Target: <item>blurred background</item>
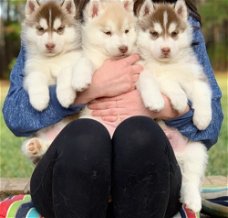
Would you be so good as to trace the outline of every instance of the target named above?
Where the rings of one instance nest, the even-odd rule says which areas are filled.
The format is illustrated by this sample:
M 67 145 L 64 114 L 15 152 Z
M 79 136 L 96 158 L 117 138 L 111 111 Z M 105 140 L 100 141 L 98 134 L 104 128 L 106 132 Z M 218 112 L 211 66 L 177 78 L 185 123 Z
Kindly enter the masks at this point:
M 207 49 L 215 74 L 217 80 L 221 88 L 223 94 L 222 103 L 225 117 L 222 128 L 221 134 L 218 143 L 209 152 L 210 157 L 207 175 L 228 175 L 228 157 L 227 114 L 228 108 L 227 99 L 227 83 L 228 61 L 228 0 L 196 0 L 198 9 L 202 17 L 202 30 L 204 34 Z M 25 0 L 0 0 L 0 76 L 1 108 L 9 86 L 9 75 L 11 70 L 15 63 L 20 47 L 20 34 L 21 24 L 24 14 L 24 8 Z M 23 138 L 16 138 L 6 127 L 1 113 L 0 117 L 1 121 L 0 142 L 0 177 L 30 177 L 33 168 L 33 165 L 21 154 L 20 149 Z

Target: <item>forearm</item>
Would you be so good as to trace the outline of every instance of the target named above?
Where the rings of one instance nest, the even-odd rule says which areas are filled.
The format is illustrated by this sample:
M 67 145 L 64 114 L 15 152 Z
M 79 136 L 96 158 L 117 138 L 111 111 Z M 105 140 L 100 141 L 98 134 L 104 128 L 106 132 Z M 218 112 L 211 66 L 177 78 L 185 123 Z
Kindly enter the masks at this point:
M 6 124 L 13 133 L 18 136 L 26 136 L 31 134 L 40 129 L 51 125 L 61 120 L 66 116 L 79 112 L 83 105 L 77 105 L 76 107 L 72 107 L 67 109 L 63 108 L 59 103 L 56 97 L 55 91 L 55 87 L 50 87 L 50 91 L 51 99 L 48 108 L 41 112 L 37 111 L 31 106 L 27 92 L 22 88 L 20 88 L 14 91 L 10 90 L 5 100 L 3 108 L 3 113 Z
M 30 104 L 28 94 L 23 87 L 23 80 L 24 78 L 23 73 L 25 58 L 25 52 L 22 47 L 15 66 L 11 73 L 10 78 L 10 88 L 6 97 L 3 108 L 3 114 L 5 121 L 7 125 L 15 135 L 20 136 L 25 136 L 30 134 L 36 131 L 41 128 L 49 126 L 57 122 L 66 116 L 78 112 L 82 107 L 82 105 L 76 105 L 68 109 L 62 107 L 59 103 L 57 99 L 55 90 L 55 86 L 49 87 L 50 95 L 50 100 L 48 108 L 41 112 L 35 110 Z
M 221 127 L 221 126 L 223 119 L 223 114 L 220 102 L 220 98 L 219 97 L 217 98 L 212 100 L 212 119 L 210 124 L 205 130 L 201 131 L 197 129 L 194 125 L 192 121 L 193 113 L 195 112 L 191 109 L 187 113 L 175 118 L 168 120 L 166 120 L 166 124 L 169 126 L 176 128 L 184 135 L 189 139 L 193 141 L 201 141 L 205 144 L 208 149 L 214 144 L 216 143 L 218 138 Z

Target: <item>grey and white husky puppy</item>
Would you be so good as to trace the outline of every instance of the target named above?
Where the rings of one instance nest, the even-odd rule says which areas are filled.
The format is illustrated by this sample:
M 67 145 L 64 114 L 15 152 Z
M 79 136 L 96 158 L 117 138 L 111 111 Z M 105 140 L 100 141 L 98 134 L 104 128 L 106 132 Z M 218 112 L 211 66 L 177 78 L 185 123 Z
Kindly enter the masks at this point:
M 147 108 L 158 111 L 164 107 L 163 94 L 169 98 L 173 108 L 182 113 L 187 106 L 188 100 L 190 100 L 194 109 L 193 122 L 199 130 L 203 130 L 209 125 L 212 118 L 211 99 L 211 90 L 203 71 L 202 67 L 198 62 L 193 50 L 191 46 L 192 42 L 192 28 L 188 20 L 188 14 L 187 7 L 184 0 L 179 0 L 174 4 L 163 3 L 161 4 L 153 4 L 150 0 L 146 0 L 142 5 L 138 13 L 139 23 L 139 31 L 137 43 L 138 48 L 143 60 L 144 71 L 140 75 L 138 86 L 144 103 Z M 201 204 L 200 185 L 205 171 L 207 160 L 207 152 L 205 146 L 200 142 L 195 142 L 188 140 L 186 147 L 182 150 L 173 150 L 179 163 L 182 173 L 181 202 L 185 204 L 189 208 L 196 212 L 201 209 Z
M 73 75 L 76 77 L 83 77 L 79 72 L 75 71 L 74 67 L 81 54 L 81 40 L 80 25 L 79 21 L 75 20 L 76 11 L 76 7 L 73 0 L 66 0 L 62 2 L 52 0 L 39 2 L 35 0 L 27 0 L 25 11 L 25 19 L 22 25 L 22 42 L 26 49 L 26 58 L 24 74 L 24 88 L 28 92 L 30 103 L 36 110 L 40 111 L 45 110 L 49 103 L 49 86 L 56 84 L 56 89 L 57 99 L 62 106 L 67 108 L 74 102 L 76 95 L 76 91 L 80 91 L 88 85 L 88 83 L 84 82 L 83 86 L 75 84 L 73 89 L 72 84 Z M 69 119 L 63 119 L 62 121 L 50 127 L 42 129 L 35 134 L 35 138 L 30 138 L 26 140 L 22 147 L 23 152 L 31 159 L 33 160 L 43 155 L 57 134 L 65 125 L 69 123 Z

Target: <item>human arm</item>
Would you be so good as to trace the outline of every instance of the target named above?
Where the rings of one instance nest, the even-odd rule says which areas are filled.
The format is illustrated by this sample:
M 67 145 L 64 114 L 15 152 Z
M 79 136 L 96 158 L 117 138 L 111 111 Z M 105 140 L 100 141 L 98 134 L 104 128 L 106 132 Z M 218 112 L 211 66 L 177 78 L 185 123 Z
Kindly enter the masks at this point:
M 16 136 L 27 136 L 42 128 L 49 126 L 59 121 L 65 117 L 79 112 L 88 102 L 96 98 L 107 96 L 112 96 L 127 91 L 132 88 L 132 79 L 137 81 L 137 75 L 140 70 L 139 67 L 131 65 L 136 62 L 139 58 L 137 55 L 131 56 L 118 61 L 113 61 L 107 64 L 107 63 L 95 72 L 93 80 L 88 89 L 81 93 L 79 93 L 74 105 L 68 108 L 62 107 L 59 103 L 56 96 L 56 86 L 52 86 L 49 88 L 50 94 L 50 100 L 49 105 L 43 112 L 36 111 L 30 104 L 28 95 L 23 86 L 23 81 L 24 77 L 23 73 L 25 62 L 25 49 L 22 47 L 15 66 L 10 75 L 10 88 L 4 103 L 3 110 L 4 119 L 7 125 Z M 116 68 L 113 75 L 107 74 L 107 68 Z M 123 84 L 117 88 L 114 88 L 116 83 Z
M 59 121 L 66 116 L 79 112 L 84 105 L 81 104 L 75 105 L 69 108 L 63 108 L 59 103 L 56 96 L 56 87 L 52 85 L 49 89 L 50 95 L 50 101 L 48 107 L 44 111 L 40 112 L 35 110 L 31 105 L 29 101 L 29 97 L 27 92 L 23 87 L 23 80 L 24 76 L 23 73 L 25 62 L 25 49 L 22 47 L 18 57 L 15 65 L 11 73 L 10 78 L 10 87 L 3 106 L 3 114 L 5 121 L 7 125 L 14 134 L 18 136 L 26 136 L 31 134 L 41 128 L 46 127 Z
M 88 88 L 84 92 L 80 93 L 76 99 L 75 103 L 86 103 L 90 102 L 95 99 L 103 97 L 111 97 L 120 95 L 134 89 L 136 81 L 138 80 L 139 74 L 143 69 L 141 65 L 135 64 L 139 59 L 138 55 L 135 54 L 119 60 L 106 60 L 102 66 L 102 67 L 95 71 L 91 83 L 92 87 Z

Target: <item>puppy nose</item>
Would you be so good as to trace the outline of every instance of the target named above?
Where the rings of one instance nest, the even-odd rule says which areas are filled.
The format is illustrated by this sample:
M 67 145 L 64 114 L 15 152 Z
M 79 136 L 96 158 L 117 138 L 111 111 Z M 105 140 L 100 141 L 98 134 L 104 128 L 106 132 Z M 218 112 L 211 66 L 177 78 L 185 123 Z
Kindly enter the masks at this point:
M 119 48 L 120 52 L 124 54 L 125 53 L 128 51 L 128 47 L 126 46 L 120 46 Z
M 53 43 L 48 43 L 45 45 L 48 50 L 51 50 L 55 48 L 55 44 Z
M 168 47 L 163 47 L 165 48 L 161 48 L 162 53 L 167 55 L 168 54 L 170 53 L 170 48 Z

